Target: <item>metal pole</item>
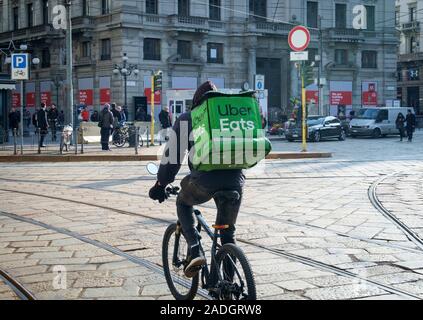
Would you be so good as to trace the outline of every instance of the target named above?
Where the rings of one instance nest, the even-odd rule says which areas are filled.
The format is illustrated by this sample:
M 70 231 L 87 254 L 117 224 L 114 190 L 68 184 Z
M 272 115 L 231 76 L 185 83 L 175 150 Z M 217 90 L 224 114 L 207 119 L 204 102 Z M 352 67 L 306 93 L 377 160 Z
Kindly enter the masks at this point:
M 134 124 L 135 132 L 135 154 L 138 155 L 138 151 L 139 139 L 139 128 L 137 128 Z
M 321 79 L 323 72 L 323 44 L 322 23 L 322 18 L 320 15 L 318 19 L 319 26 L 318 30 L 319 36 L 319 50 L 318 48 L 320 58 L 319 62 L 318 71 L 318 105 L 319 115 L 323 115 L 323 92 L 322 88 Z
M 22 79 L 20 87 L 21 102 L 20 115 L 20 121 L 21 127 L 20 125 L 21 137 L 21 155 L 23 155 L 23 148 L 24 140 L 23 133 L 24 131 L 23 124 L 24 126 L 23 121 L 23 90 L 24 82 Z
M 304 80 L 304 63 L 302 63 L 301 66 L 301 79 L 302 107 L 302 152 L 307 152 L 307 142 L 306 115 L 306 92 Z
M 41 154 L 41 150 L 40 139 L 40 128 L 37 128 L 38 145 L 38 154 Z
M 154 123 L 155 125 L 154 116 L 155 115 L 154 108 L 154 89 L 155 91 L 154 84 L 154 79 L 155 77 L 153 72 L 153 76 L 151 78 L 151 129 L 150 127 L 151 133 L 151 145 L 154 146 Z
M 67 93 L 68 97 L 68 106 L 66 114 L 67 122 L 70 123 L 75 133 L 75 128 L 73 107 L 74 103 L 73 90 L 73 64 L 72 41 L 72 31 L 71 10 L 72 0 L 67 0 L 66 3 L 67 10 L 66 15 L 67 13 L 66 46 L 66 51 L 67 73 L 67 81 L 68 89 Z M 77 145 L 76 139 L 76 135 L 74 135 L 75 143 Z
M 16 138 L 17 132 L 16 128 L 13 128 L 12 134 L 13 132 L 14 146 L 14 155 L 17 155 L 17 147 Z
M 81 154 L 84 154 L 84 138 L 83 131 L 84 131 L 80 126 L 79 131 L 80 131 L 81 145 Z

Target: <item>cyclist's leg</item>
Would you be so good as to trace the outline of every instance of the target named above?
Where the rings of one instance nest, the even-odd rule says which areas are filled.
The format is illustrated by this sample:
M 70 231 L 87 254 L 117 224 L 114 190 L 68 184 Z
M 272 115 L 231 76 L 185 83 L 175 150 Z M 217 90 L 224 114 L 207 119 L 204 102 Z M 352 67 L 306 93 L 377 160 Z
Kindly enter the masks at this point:
M 240 209 L 242 197 L 242 188 L 238 190 L 241 196 L 239 200 L 235 201 L 228 201 L 220 203 L 214 199 L 217 207 L 217 211 L 216 224 L 219 225 L 229 225 L 228 229 L 221 230 L 221 239 L 222 245 L 229 243 L 235 243 L 235 233 L 236 229 L 235 226 L 238 214 Z

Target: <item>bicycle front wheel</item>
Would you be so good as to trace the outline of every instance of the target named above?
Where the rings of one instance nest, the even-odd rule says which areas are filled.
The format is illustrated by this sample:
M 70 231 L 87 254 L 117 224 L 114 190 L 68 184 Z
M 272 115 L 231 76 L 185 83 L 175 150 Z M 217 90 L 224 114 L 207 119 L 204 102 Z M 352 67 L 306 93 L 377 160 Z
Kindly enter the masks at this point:
M 255 282 L 251 267 L 245 255 L 241 249 L 234 244 L 224 244 L 219 250 L 216 256 L 216 266 L 218 273 L 218 279 L 216 287 L 217 297 L 218 300 L 256 300 L 256 289 Z
M 192 278 L 187 278 L 184 273 L 184 268 L 186 264 L 186 260 L 188 255 L 188 245 L 181 231 L 177 233 L 177 223 L 169 225 L 164 235 L 162 251 L 163 267 L 165 276 L 169 289 L 176 300 L 192 300 L 195 298 L 199 284 L 199 274 Z

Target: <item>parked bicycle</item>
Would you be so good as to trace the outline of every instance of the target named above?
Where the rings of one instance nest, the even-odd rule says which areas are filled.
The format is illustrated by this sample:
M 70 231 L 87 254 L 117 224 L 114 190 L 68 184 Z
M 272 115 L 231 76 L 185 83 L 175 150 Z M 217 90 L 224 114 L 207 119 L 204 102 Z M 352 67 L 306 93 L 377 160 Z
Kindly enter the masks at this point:
M 198 273 L 194 278 L 187 278 L 184 273 L 184 269 L 188 263 L 188 245 L 185 239 L 180 223 L 178 222 L 171 224 L 167 229 L 164 235 L 162 247 L 162 253 L 163 267 L 166 280 L 172 295 L 178 300 L 193 300 L 198 292 L 200 276 L 202 288 L 208 291 L 211 297 L 218 300 L 256 300 L 256 289 L 255 282 L 251 267 L 245 255 L 241 249 L 234 244 L 226 244 L 222 246 L 218 242 L 220 235 L 220 230 L 230 227 L 226 225 L 213 225 L 214 230 L 213 232 L 199 210 L 193 210 L 197 221 L 197 227 L 200 243 L 200 249 L 204 254 L 204 249 L 201 242 L 201 232 L 204 230 L 212 242 L 210 253 L 210 262 L 199 268 Z M 238 200 L 240 196 L 238 191 L 224 190 L 216 193 L 214 197 L 217 201 L 233 201 Z M 179 192 L 179 187 L 170 186 L 166 188 L 166 192 L 167 196 L 177 196 Z M 148 172 L 153 175 L 157 175 L 158 169 L 155 164 L 151 163 L 147 165 Z
M 112 140 L 113 145 L 119 148 L 120 148 L 124 147 L 126 143 L 129 143 L 130 139 L 130 128 L 128 124 L 126 123 L 122 123 L 121 125 L 114 130 L 113 129 Z M 138 138 L 138 142 L 140 147 L 144 146 L 143 145 L 143 140 L 140 138 Z

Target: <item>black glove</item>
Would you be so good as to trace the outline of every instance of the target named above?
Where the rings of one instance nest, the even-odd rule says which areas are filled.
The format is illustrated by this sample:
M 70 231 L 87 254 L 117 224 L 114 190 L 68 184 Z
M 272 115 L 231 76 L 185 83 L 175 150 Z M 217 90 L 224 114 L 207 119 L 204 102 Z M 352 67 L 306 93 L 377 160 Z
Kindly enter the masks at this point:
M 160 204 L 161 203 L 163 202 L 168 198 L 165 191 L 165 189 L 167 187 L 159 185 L 157 181 L 156 184 L 150 189 L 149 193 L 149 197 L 154 200 L 158 200 Z

